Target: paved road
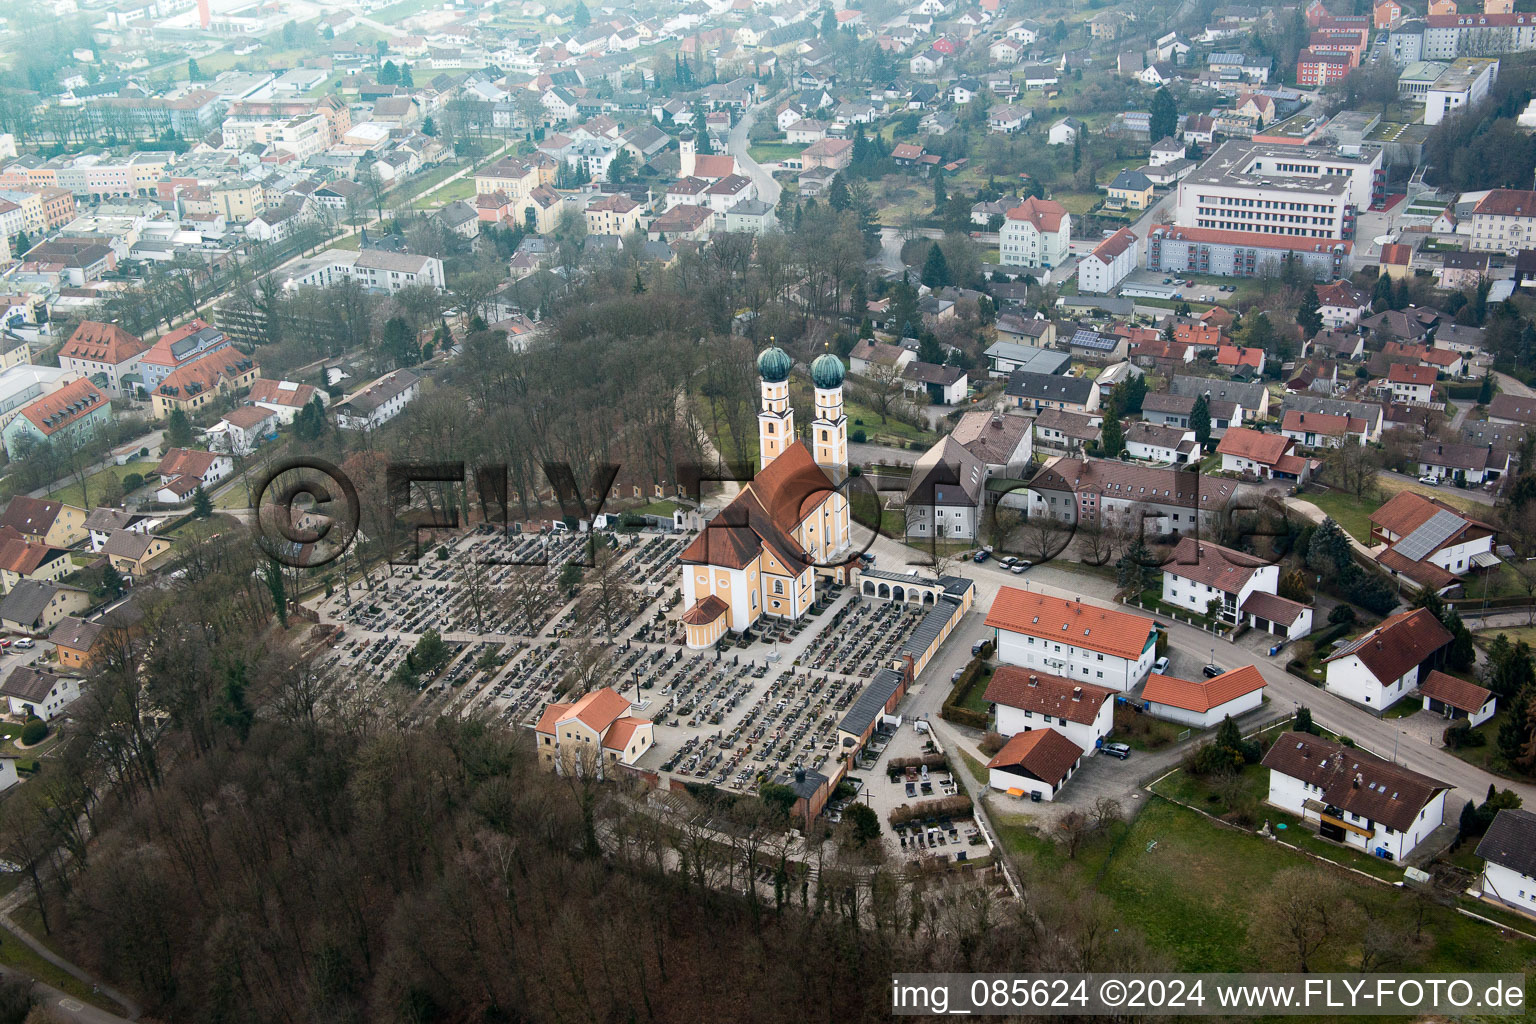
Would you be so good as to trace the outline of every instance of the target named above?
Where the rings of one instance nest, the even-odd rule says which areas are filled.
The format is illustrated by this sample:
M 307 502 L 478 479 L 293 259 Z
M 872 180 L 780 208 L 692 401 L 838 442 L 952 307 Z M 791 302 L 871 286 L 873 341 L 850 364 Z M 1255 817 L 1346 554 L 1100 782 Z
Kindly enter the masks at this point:
M 1520 397 L 1531 397 L 1536 394 L 1529 386 L 1506 374 L 1495 372 L 1499 388 L 1502 393 L 1514 395 Z
M 731 131 L 727 141 L 727 151 L 736 158 L 737 165 L 755 182 L 759 198 L 771 205 L 777 205 L 783 188 L 766 169 L 751 157 L 749 150 L 749 132 L 755 121 L 757 113 L 773 102 L 778 97 L 770 97 L 759 104 L 746 110 Z
M 1527 803 L 1536 799 L 1536 785 L 1511 782 L 1464 762 L 1403 728 L 1399 721 L 1382 719 L 1283 670 L 1288 650 L 1270 658 L 1252 635 L 1236 643 L 1219 640 L 1192 626 L 1174 621 L 1167 624 L 1175 672 L 1195 670 L 1210 659 L 1223 670 L 1255 664 L 1266 680 L 1270 708 L 1288 711 L 1301 704 L 1310 708 L 1315 722 L 1332 731 L 1351 738 L 1374 753 L 1451 784 L 1459 791 L 1447 809 L 1447 819 L 1452 821 L 1462 800 L 1482 797 L 1490 784 L 1514 789 Z M 1047 565 L 1036 567 L 1023 576 L 1014 576 L 990 564 L 964 563 L 957 571 L 978 583 L 975 605 L 925 671 L 919 684 L 903 705 L 903 714 L 938 718 L 952 673 L 969 661 L 971 644 L 989 634 L 982 623 L 1000 586 L 1022 587 L 1064 598 L 1078 598 L 1111 607 L 1115 586 L 1108 580 Z M 882 536 L 871 546 L 882 570 L 901 571 L 906 563 L 920 558 L 919 553 Z

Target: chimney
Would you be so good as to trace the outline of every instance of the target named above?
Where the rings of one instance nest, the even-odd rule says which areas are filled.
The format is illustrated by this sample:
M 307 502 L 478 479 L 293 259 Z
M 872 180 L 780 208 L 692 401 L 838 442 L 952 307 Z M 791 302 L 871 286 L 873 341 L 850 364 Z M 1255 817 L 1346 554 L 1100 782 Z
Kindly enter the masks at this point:
M 805 780 L 805 772 L 803 768 L 797 768 L 795 771 L 795 778 L 796 782 L 803 783 Z
M 1032 673 L 1029 677 L 1029 686 L 1034 687 L 1038 687 L 1038 677 Z
M 1074 686 L 1073 691 L 1072 700 L 1075 702 L 1080 702 L 1082 698 L 1082 686 Z
M 1437 444 L 1437 454 L 1443 454 L 1443 445 Z
M 1353 780 L 1353 788 L 1359 788 L 1362 783 L 1363 779 L 1362 775 L 1360 773 L 1356 773 Z

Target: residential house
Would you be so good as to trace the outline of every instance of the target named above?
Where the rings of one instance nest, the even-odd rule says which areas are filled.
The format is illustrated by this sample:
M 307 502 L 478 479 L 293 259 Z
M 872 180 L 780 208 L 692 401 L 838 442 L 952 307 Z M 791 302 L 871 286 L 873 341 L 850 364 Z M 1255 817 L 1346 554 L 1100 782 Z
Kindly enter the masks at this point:
M 1167 426 L 1136 419 L 1125 428 L 1124 437 L 1127 452 L 1134 458 L 1166 464 L 1180 464 L 1198 461 L 1199 447 L 1192 429 Z
M 1005 266 L 1039 267 L 1048 269 L 1056 266 L 1068 259 L 1071 234 L 1071 216 L 1062 205 L 1054 201 L 1030 197 L 1018 206 L 1008 211 L 1000 235 L 999 262 Z
M 7 699 L 11 715 L 24 720 L 32 715 L 50 722 L 60 716 L 81 694 L 79 679 L 29 665 L 17 665 L 0 686 L 0 696 Z
M 1108 197 L 1104 207 L 1113 210 L 1145 210 L 1153 203 L 1153 182 L 1144 174 L 1139 171 L 1127 169 L 1120 171 L 1107 187 Z
M 161 555 L 170 550 L 172 545 L 168 538 L 148 533 L 131 530 L 120 530 L 109 535 L 101 551 L 115 569 L 124 575 L 137 580 L 149 575 L 151 563 Z
M 1505 189 L 1492 189 L 1478 201 L 1472 212 L 1472 231 L 1469 244 L 1472 251 L 1494 251 L 1514 253 L 1522 249 L 1536 248 L 1536 191 Z
M 984 624 L 995 632 L 996 658 L 1002 664 L 1040 671 L 1120 692 L 1128 692 L 1144 680 L 1156 656 L 1156 630 L 1152 619 L 1122 611 L 1110 609 L 1006 586 L 999 589 Z
M 1455 585 L 1459 577 L 1477 568 L 1492 568 L 1499 564 L 1493 549 L 1497 536 L 1495 528 L 1435 498 L 1404 489 L 1370 513 L 1370 546 L 1387 545 L 1374 558 L 1392 576 L 1404 576 L 1421 588 L 1442 592 Z
M 1355 417 L 1322 413 L 1309 413 L 1296 409 L 1286 409 L 1282 421 L 1281 432 L 1284 436 L 1293 439 L 1300 447 L 1315 448 L 1338 448 L 1349 442 L 1365 445 L 1368 428 L 1366 421 Z
M 1028 417 L 975 408 L 962 414 L 948 437 L 982 463 L 987 480 L 995 476 L 1016 479 L 1022 477 L 1031 464 L 1033 448 L 1031 427 L 1033 421 Z
M 1061 733 L 1049 728 L 1017 733 L 987 764 L 989 787 L 1019 797 L 1028 794 L 1032 801 L 1053 800 L 1080 765 L 1084 751 Z
M 264 436 L 270 435 L 275 436 L 278 421 L 276 412 L 254 405 L 243 405 L 225 414 L 205 434 L 211 448 L 217 451 L 244 455 L 254 451 Z
M 1514 808 L 1500 808 L 1476 848 L 1476 855 L 1485 861 L 1479 883 L 1484 898 L 1499 901 L 1528 915 L 1536 912 L 1536 814 L 1529 810 Z
M 1083 128 L 1083 122 L 1071 117 L 1065 117 L 1050 125 L 1047 136 L 1047 144 L 1052 145 L 1069 145 L 1074 143 Z
M 1368 443 L 1380 440 L 1384 422 L 1384 410 L 1380 404 L 1373 402 L 1361 402 L 1307 393 L 1292 393 L 1285 396 L 1286 411 L 1297 411 L 1312 414 L 1338 416 L 1362 421 L 1365 425 L 1364 437 Z
M 988 681 L 983 699 L 993 706 L 997 731 L 1006 738 L 1040 729 L 1055 729 L 1091 756 L 1112 730 L 1116 690 L 1044 672 L 1036 672 L 1008 664 L 998 666 Z
M 1015 369 L 1009 376 L 1004 394 L 1018 407 L 1035 410 L 1055 409 L 1080 413 L 1090 413 L 1098 409 L 1101 396 L 1096 381 L 1079 377 L 1070 377 Z
M 1314 467 L 1311 461 L 1294 453 L 1295 440 L 1283 434 L 1271 434 L 1245 427 L 1232 427 L 1226 431 L 1215 451 L 1222 456 L 1222 472 L 1235 472 L 1265 480 L 1292 480 L 1300 484 L 1308 480 Z
M 1280 572 L 1278 562 L 1241 552 L 1186 535 L 1176 545 L 1168 561 L 1162 565 L 1162 600 L 1169 605 L 1185 609 L 1196 615 L 1208 615 L 1214 601 L 1222 602 L 1218 616 L 1229 624 L 1241 624 L 1247 615 L 1244 606 L 1250 596 L 1257 593 L 1273 595 L 1277 592 Z
M 420 394 L 421 378 L 409 370 L 397 369 L 375 380 L 333 406 L 338 428 L 350 430 L 372 430 L 392 419 Z
M 1165 393 L 1152 393 L 1144 397 L 1142 413 L 1145 420 L 1155 424 L 1182 429 L 1191 427 L 1191 414 L 1198 398 L 1192 395 L 1184 396 Z M 1242 409 L 1234 402 L 1217 399 L 1207 399 L 1207 406 L 1211 427 L 1211 437 L 1220 438 L 1229 427 L 1242 423 Z
M 160 478 L 160 486 L 156 493 L 156 500 L 171 505 L 184 503 L 200 487 L 210 494 L 215 486 L 233 472 L 233 462 L 229 455 L 215 452 L 181 448 L 172 448 L 167 450 L 154 472 Z
M 90 594 L 83 589 L 41 580 L 22 580 L 15 585 L 0 603 L 0 626 L 10 631 L 31 635 L 44 635 L 66 616 L 83 611 L 93 603 Z
M 1268 418 L 1270 393 L 1264 382 L 1245 382 L 1215 378 L 1176 374 L 1168 388 L 1173 395 L 1192 397 L 1204 395 L 1209 403 L 1221 400 L 1234 402 L 1241 408 L 1243 421 L 1260 421 Z
M 865 340 L 860 342 L 850 353 L 850 372 L 863 376 L 867 376 L 876 371 L 876 367 L 885 368 L 899 375 L 907 365 L 916 360 L 916 352 L 901 346 Z
M 1266 355 L 1263 349 L 1228 345 L 1218 347 L 1215 363 L 1226 370 L 1250 376 L 1256 376 L 1263 373 L 1266 362 Z
M 1536 427 L 1536 398 L 1527 397 L 1506 393 L 1501 393 L 1494 396 L 1488 407 L 1488 420 L 1493 423 L 1506 424 L 1528 427 Z
M 1488 277 L 1489 252 L 1451 252 L 1444 254 L 1442 265 L 1439 274 L 1440 287 L 1450 290 L 1459 290 L 1469 287 L 1476 288 L 1483 277 Z
M 1062 373 L 1070 367 L 1071 355 L 1058 349 L 1031 344 L 1000 340 L 989 347 L 984 353 L 989 361 L 989 376 L 1009 376 L 1015 369 L 1051 375 Z M 1004 337 L 1039 338 L 1043 344 L 1050 344 L 1046 337 L 1054 341 L 1054 326 L 1049 320 L 1027 321 L 1008 315 L 997 318 L 997 333 Z M 1029 333 L 1038 326 L 1042 332 L 1039 336 Z
M 57 547 L 71 547 L 86 537 L 85 521 L 87 514 L 84 509 L 52 499 L 40 499 L 21 494 L 12 498 L 0 518 L 0 526 L 13 529 L 29 542 Z
M 1098 445 L 1102 438 L 1102 416 L 1090 415 L 1048 409 L 1039 412 L 1033 419 L 1034 442 L 1040 449 L 1063 454 L 1080 453 L 1085 447 Z
M 1093 363 L 1116 363 L 1125 361 L 1127 353 L 1128 341 L 1124 336 L 1109 334 L 1087 329 L 1077 329 L 1067 341 L 1068 352 L 1073 358 Z
M 1418 457 L 1420 474 L 1434 477 L 1437 482 L 1449 481 L 1459 485 L 1470 484 L 1475 485 L 1500 479 L 1510 473 L 1511 453 L 1488 445 L 1470 445 L 1428 440 L 1421 445 Z
M 1418 685 L 1424 666 L 1451 642 L 1452 636 L 1430 609 L 1420 608 L 1396 614 L 1326 657 L 1326 690 L 1383 712 Z
M 328 395 L 311 385 L 290 381 L 257 377 L 252 381 L 245 399 L 257 407 L 274 413 L 282 426 L 291 424 L 303 408 L 319 398 L 323 406 L 328 400 Z
M 1394 362 L 1389 368 L 1387 379 L 1393 401 L 1407 403 L 1433 401 L 1437 373 L 1435 368 Z
M 80 323 L 58 353 L 59 366 L 65 370 L 76 371 L 88 377 L 100 377 L 101 385 L 114 392 L 120 393 L 125 390 L 123 379 L 135 373 L 142 357 L 149 348 L 142 340 L 116 325 L 87 320 Z
M 1444 821 L 1445 796 L 1453 787 L 1358 748 L 1306 733 L 1290 732 L 1280 735 L 1260 762 L 1270 773 L 1267 802 L 1316 826 L 1319 837 L 1387 859 L 1402 861 Z
M 950 436 L 944 436 L 914 463 L 905 498 L 905 533 L 910 537 L 974 540 L 977 536 L 985 500 L 986 466 Z
M 175 329 L 163 336 L 140 357 L 139 368 L 144 389 L 151 393 L 176 370 L 191 361 L 207 354 L 229 348 L 231 344 L 230 339 L 222 332 L 200 319 L 195 319 L 187 324 Z
M 1190 681 L 1155 673 L 1150 674 L 1141 695 L 1145 712 L 1155 717 L 1173 721 L 1197 729 L 1213 728 L 1229 717 L 1234 719 L 1262 705 L 1265 680 L 1255 666 L 1249 665 L 1222 673 L 1212 678 Z

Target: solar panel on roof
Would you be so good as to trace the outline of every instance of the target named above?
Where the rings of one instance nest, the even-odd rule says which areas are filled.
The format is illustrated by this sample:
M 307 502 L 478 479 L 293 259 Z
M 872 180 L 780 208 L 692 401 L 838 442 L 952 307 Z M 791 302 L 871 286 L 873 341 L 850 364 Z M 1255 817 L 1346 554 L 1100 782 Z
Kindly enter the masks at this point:
M 1421 561 L 1467 524 L 1466 520 L 1449 511 L 1441 509 L 1395 546 L 1395 550 L 1404 557 L 1414 561 Z

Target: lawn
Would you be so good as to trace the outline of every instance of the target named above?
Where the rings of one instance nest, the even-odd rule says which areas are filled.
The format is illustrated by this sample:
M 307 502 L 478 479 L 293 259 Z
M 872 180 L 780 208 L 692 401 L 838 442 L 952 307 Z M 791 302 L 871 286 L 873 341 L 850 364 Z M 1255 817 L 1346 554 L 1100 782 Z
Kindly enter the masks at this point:
M 888 415 L 883 423 L 877 410 L 852 401 L 845 401 L 845 413 L 850 421 L 850 436 L 855 429 L 863 429 L 869 441 L 877 443 L 882 439 L 897 439 L 920 444 L 923 449 L 932 444 L 939 437 L 935 432 L 914 426 Z M 807 404 L 811 400 L 807 394 Z
M 474 175 L 465 176 L 440 187 L 424 197 L 419 204 L 422 208 L 436 209 L 458 200 L 466 200 L 476 195 Z
M 1369 544 L 1370 524 L 1367 516 L 1400 491 L 1407 490 L 1434 497 L 1457 509 L 1479 516 L 1486 516 L 1488 507 L 1450 489 L 1440 488 L 1384 476 L 1377 479 L 1377 492 L 1358 500 L 1352 495 L 1338 490 L 1303 494 L 1302 499 L 1315 504 L 1355 538 L 1363 543 Z
M 1136 750 L 1155 751 L 1180 741 L 1181 736 L 1190 730 L 1186 726 L 1155 718 L 1150 715 L 1138 712 L 1128 705 L 1118 703 L 1114 706 L 1112 739 L 1127 744 Z
M 671 517 L 680 506 L 675 502 L 668 500 L 658 500 L 631 510 L 638 514 Z
M 1124 918 L 1144 930 L 1150 947 L 1167 953 L 1180 971 L 1240 971 L 1253 969 L 1263 958 L 1250 945 L 1249 932 L 1258 912 L 1254 898 L 1269 889 L 1280 870 L 1310 863 L 1298 854 L 1261 837 L 1216 827 L 1190 810 L 1153 798 L 1138 817 L 1105 868 L 1099 886 Z M 1401 971 L 1524 971 L 1536 951 L 1536 943 L 1514 939 L 1438 904 L 1426 909 L 1425 942 L 1407 948 Z M 1348 899 L 1375 919 L 1374 928 L 1401 928 L 1411 936 L 1413 907 L 1406 906 L 1401 892 L 1350 878 Z M 1359 964 L 1358 939 L 1326 947 L 1312 963 L 1312 970 L 1354 970 Z
M 978 785 L 984 787 L 988 786 L 989 773 L 984 763 L 962 749 L 956 748 L 969 774 Z
M 1059 191 L 1053 193 L 1052 198 L 1074 215 L 1079 216 L 1085 215 L 1104 198 L 1104 194 L 1097 192 L 1065 192 Z
M 754 143 L 748 147 L 751 158 L 759 162 L 776 162 L 799 157 L 806 147 L 806 145 L 786 143 Z
M 93 501 L 99 494 L 102 486 L 108 475 L 113 475 L 120 481 L 130 474 L 136 473 L 143 477 L 153 471 L 159 463 L 152 461 L 134 461 L 121 466 L 111 466 L 87 477 L 87 490 L 83 492 L 78 482 L 71 481 L 68 485 L 49 494 L 47 498 L 85 509 L 87 494 Z

